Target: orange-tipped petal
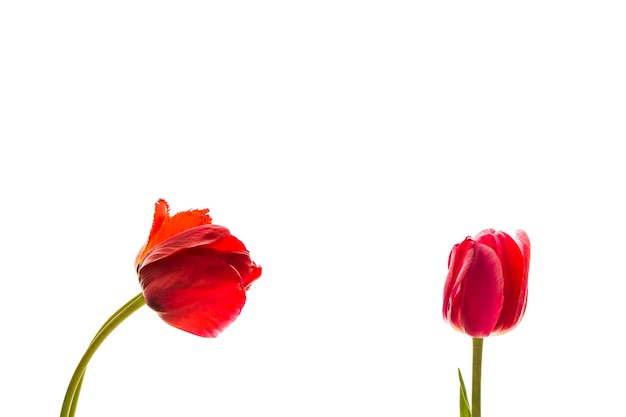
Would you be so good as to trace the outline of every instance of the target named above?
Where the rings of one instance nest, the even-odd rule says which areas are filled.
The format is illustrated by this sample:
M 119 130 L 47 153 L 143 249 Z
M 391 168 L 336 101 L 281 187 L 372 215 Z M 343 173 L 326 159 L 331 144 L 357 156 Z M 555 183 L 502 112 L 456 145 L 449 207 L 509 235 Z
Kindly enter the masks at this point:
M 163 199 L 159 199 L 155 204 L 155 210 L 153 218 L 153 222 L 149 236 L 148 242 L 154 241 L 154 237 L 160 229 L 162 224 L 169 218 L 169 206 L 167 202 Z
M 212 218 L 208 215 L 209 209 L 192 210 L 178 213 L 170 218 L 168 202 L 160 198 L 155 205 L 155 210 L 152 227 L 149 236 L 148 240 L 136 258 L 136 265 L 142 263 L 145 256 L 150 249 L 169 238 L 181 232 L 194 227 L 209 224 L 211 224 Z

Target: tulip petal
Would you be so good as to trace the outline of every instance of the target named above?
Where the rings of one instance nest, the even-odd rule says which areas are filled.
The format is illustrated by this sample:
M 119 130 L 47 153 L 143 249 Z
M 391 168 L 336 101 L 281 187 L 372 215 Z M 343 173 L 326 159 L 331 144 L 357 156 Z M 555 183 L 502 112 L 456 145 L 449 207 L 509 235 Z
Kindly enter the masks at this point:
M 464 266 L 460 273 L 459 281 L 462 285 L 460 304 L 457 313 L 456 322 L 460 324 L 463 332 L 475 338 L 489 336 L 497 322 L 503 305 L 504 291 L 503 273 L 501 264 L 496 252 L 487 245 L 476 243 L 474 247 L 473 256 Z
M 452 305 L 457 306 L 460 284 L 460 271 L 464 266 L 464 262 L 468 257 L 468 251 L 473 251 L 474 242 L 468 237 L 462 242 L 454 246 L 449 255 L 448 264 L 449 270 L 444 287 L 443 317 L 455 327 L 456 323 L 452 321 Z M 469 256 L 471 260 L 473 254 Z
M 521 317 L 518 315 L 520 298 L 525 281 L 524 274 L 524 261 L 520 249 L 514 240 L 507 234 L 503 232 L 496 232 L 493 236 L 497 243 L 495 249 L 503 267 L 504 299 L 502 310 L 498 322 L 494 328 L 493 333 L 498 334 L 504 333 L 515 328 Z
M 241 282 L 244 289 L 248 289 L 252 283 L 261 276 L 261 267 L 257 266 L 250 258 L 248 250 L 240 250 L 242 251 L 224 252 L 215 251 L 215 257 L 220 259 L 232 266 L 238 271 L 241 277 Z M 215 250 L 213 246 L 207 249 Z
M 209 209 L 191 210 L 178 213 L 171 217 L 169 214 L 169 206 L 165 200 L 159 199 L 155 205 L 155 210 L 152 227 L 149 236 L 148 240 L 137 256 L 136 261 L 136 265 L 140 264 L 146 255 L 153 247 L 183 231 L 198 226 L 210 224 L 212 220 L 208 213 Z
M 474 257 L 474 242 L 469 241 L 470 245 L 467 249 L 454 254 L 452 258 L 452 262 L 448 276 L 450 283 L 444 301 L 444 317 L 452 326 L 456 330 L 463 332 L 464 328 L 462 320 L 462 308 L 464 297 L 464 289 L 465 285 L 464 281 L 468 270 Z
M 175 254 L 180 251 L 191 248 L 203 246 L 218 246 L 220 241 L 226 239 L 230 236 L 230 232 L 226 227 L 210 224 L 191 228 L 172 236 L 146 252 L 141 264 L 145 265 Z
M 245 303 L 245 292 L 240 273 L 226 261 L 215 256 L 215 251 L 203 248 L 196 248 L 182 251 L 157 261 L 145 264 L 139 271 L 139 277 L 143 290 L 147 305 L 158 313 L 164 321 L 175 327 L 203 337 L 215 337 L 236 319 Z
M 153 217 L 153 222 L 150 233 L 148 238 L 148 242 L 154 242 L 153 245 L 156 244 L 154 237 L 160 229 L 162 225 L 169 217 L 169 206 L 167 202 L 163 199 L 159 199 L 155 204 L 155 211 Z
M 515 240 L 521 251 L 524 261 L 524 267 L 521 287 L 520 288 L 520 292 L 518 306 L 516 313 L 517 321 L 521 320 L 525 312 L 527 303 L 528 291 L 528 282 L 530 258 L 530 241 L 528 236 L 524 230 L 517 230 Z
M 228 236 L 218 242 L 211 244 L 211 248 L 221 251 L 227 252 L 228 251 L 247 251 L 245 245 L 239 239 L 234 236 L 229 234 Z

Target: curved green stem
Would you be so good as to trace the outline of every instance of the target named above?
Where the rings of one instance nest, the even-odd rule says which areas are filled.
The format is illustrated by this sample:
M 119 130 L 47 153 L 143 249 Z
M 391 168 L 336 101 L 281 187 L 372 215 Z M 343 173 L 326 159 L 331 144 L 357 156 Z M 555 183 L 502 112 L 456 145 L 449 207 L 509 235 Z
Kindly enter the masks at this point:
M 84 354 L 77 367 L 68 386 L 62 407 L 61 413 L 60 417 L 71 417 L 74 415 L 85 371 L 90 359 L 102 343 L 117 326 L 133 313 L 145 304 L 145 300 L 142 293 L 140 293 L 129 301 L 112 315 L 99 330 Z
M 117 319 L 119 315 L 124 313 L 129 306 L 136 302 L 136 298 L 140 296 L 139 295 L 128 301 L 124 306 L 123 306 L 114 313 L 104 324 L 100 329 L 94 338 L 91 343 L 93 343 L 98 337 L 109 325 L 113 321 Z M 74 393 L 69 414 L 71 417 L 75 415 L 75 410 L 77 402 L 79 397 L 83 379 L 84 377 L 84 373 L 82 374 L 79 382 Z
M 472 417 L 481 417 L 481 374 L 482 362 L 483 338 L 472 338 L 473 348 L 472 385 L 472 402 L 471 413 Z
M 77 386 L 72 399 L 71 398 L 71 403 L 69 412 L 68 416 L 73 417 L 75 414 L 77 404 L 84 377 L 84 372 L 80 377 L 80 379 Z

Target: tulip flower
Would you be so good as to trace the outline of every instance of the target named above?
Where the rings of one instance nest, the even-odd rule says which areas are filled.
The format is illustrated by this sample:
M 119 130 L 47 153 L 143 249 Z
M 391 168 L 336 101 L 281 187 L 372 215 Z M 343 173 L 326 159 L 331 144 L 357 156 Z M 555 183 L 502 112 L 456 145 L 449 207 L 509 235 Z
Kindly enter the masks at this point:
M 148 241 L 137 257 L 137 269 L 146 304 L 158 313 L 164 321 L 175 327 L 200 336 L 214 337 L 234 321 L 241 311 L 246 299 L 245 292 L 261 274 L 261 269 L 252 261 L 244 244 L 232 235 L 227 228 L 211 224 L 211 218 L 207 215 L 208 210 L 197 210 L 182 212 L 170 217 L 167 203 L 160 199 L 156 204 L 153 225 Z
M 526 310 L 530 253 L 530 243 L 527 235 L 524 231 L 518 230 L 514 239 L 504 232 L 488 229 L 481 232 L 473 238 L 468 237 L 461 243 L 454 246 L 449 256 L 449 270 L 444 289 L 443 316 L 455 329 L 472 337 L 483 338 L 493 334 L 505 333 L 517 326 Z
M 444 288 L 443 317 L 455 329 L 472 337 L 473 350 L 472 397 L 470 406 L 462 376 L 459 369 L 461 416 L 481 417 L 481 406 L 480 393 L 483 339 L 487 336 L 506 333 L 517 326 L 525 313 L 527 301 L 530 254 L 530 244 L 527 234 L 519 229 L 514 238 L 503 232 L 487 228 L 473 238 L 468 237 L 462 242 L 454 246 L 448 258 L 449 269 Z
M 244 244 L 230 233 L 227 228 L 212 224 L 207 209 L 185 211 L 170 217 L 168 204 L 164 199 L 156 203 L 152 227 L 147 241 L 134 260 L 142 292 L 129 301 L 108 319 L 94 338 L 77 366 L 66 393 L 61 412 L 61 417 L 70 417 L 74 415 L 84 375 L 88 362 L 101 344 L 116 327 L 136 310 L 147 304 L 168 324 L 193 334 L 205 337 L 215 337 L 238 317 L 246 301 L 246 292 L 250 286 L 261 274 L 261 268 L 253 262 Z

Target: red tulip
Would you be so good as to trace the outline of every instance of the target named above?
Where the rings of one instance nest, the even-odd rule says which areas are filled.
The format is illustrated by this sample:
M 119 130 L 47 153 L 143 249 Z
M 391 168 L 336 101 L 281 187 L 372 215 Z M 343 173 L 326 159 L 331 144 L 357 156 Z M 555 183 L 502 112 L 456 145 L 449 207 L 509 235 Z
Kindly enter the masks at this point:
M 153 225 L 147 242 L 136 257 L 136 266 L 146 304 L 158 313 L 165 322 L 182 330 L 204 337 L 215 337 L 238 317 L 246 301 L 246 291 L 261 274 L 261 268 L 252 261 L 246 247 L 223 226 L 213 225 L 207 209 L 182 212 L 170 217 L 168 204 L 164 199 L 156 202 Z
M 521 230 L 517 230 L 515 240 L 504 232 L 488 229 L 481 232 L 473 238 L 468 237 L 461 243 L 454 246 L 450 254 L 448 263 L 449 269 L 444 290 L 443 317 L 457 330 L 475 338 L 483 338 L 492 334 L 502 334 L 516 327 L 523 317 L 527 302 L 529 264 L 530 258 L 530 244 L 527 234 Z

